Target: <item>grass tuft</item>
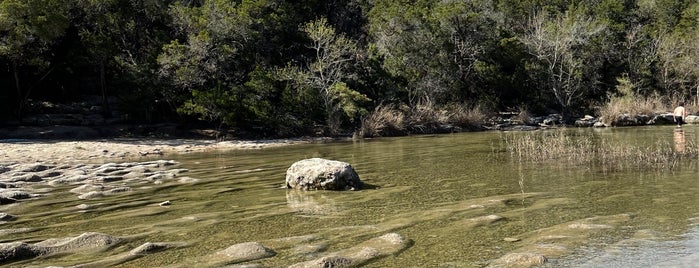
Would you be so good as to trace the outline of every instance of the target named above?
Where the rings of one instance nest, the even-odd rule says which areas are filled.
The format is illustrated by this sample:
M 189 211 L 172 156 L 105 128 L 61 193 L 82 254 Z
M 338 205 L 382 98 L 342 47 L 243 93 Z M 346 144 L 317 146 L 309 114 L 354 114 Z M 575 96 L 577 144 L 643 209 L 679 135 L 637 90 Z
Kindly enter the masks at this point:
M 694 141 L 683 141 L 680 145 L 677 140 L 674 144 L 667 141 L 659 141 L 649 146 L 633 146 L 603 139 L 591 139 L 587 136 L 576 136 L 562 128 L 561 130 L 541 132 L 507 133 L 504 137 L 506 148 L 513 158 L 521 161 L 538 162 L 555 161 L 570 165 L 591 165 L 614 169 L 666 170 L 675 167 L 681 159 L 696 158 L 699 154 L 699 147 Z

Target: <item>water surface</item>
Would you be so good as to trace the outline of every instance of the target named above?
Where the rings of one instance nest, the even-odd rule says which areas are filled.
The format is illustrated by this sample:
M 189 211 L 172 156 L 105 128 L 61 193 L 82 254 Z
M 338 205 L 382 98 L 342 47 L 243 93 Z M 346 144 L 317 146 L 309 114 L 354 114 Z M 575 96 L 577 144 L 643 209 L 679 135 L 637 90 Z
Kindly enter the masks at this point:
M 672 170 L 619 170 L 596 166 L 577 166 L 555 161 L 543 163 L 518 162 L 505 150 L 504 135 L 524 135 L 528 133 L 478 132 L 295 145 L 268 149 L 182 155 L 175 158 L 196 182 L 134 185 L 131 193 L 92 200 L 79 200 L 65 188 L 46 189 L 51 197 L 7 209 L 10 214 L 22 215 L 21 220 L 5 223 L 3 228 L 38 228 L 35 232 L 5 235 L 3 241 L 35 241 L 76 235 L 85 232 L 98 232 L 129 238 L 128 242 L 112 250 L 65 256 L 57 256 L 12 263 L 17 266 L 73 265 L 108 258 L 147 242 L 182 242 L 183 246 L 118 264 L 124 267 L 206 266 L 205 256 L 234 244 L 256 241 L 279 249 L 275 257 L 250 262 L 267 267 L 281 267 L 322 256 L 324 252 L 334 252 L 390 232 L 395 232 L 413 241 L 412 246 L 398 254 L 372 262 L 366 267 L 484 267 L 508 253 L 525 252 L 535 246 L 554 245 L 566 247 L 548 259 L 548 266 L 626 266 L 632 259 L 635 266 L 663 266 L 667 264 L 688 268 L 699 251 L 699 198 L 698 159 L 686 159 Z M 368 187 L 356 192 L 299 192 L 282 188 L 286 169 L 297 160 L 320 157 L 351 163 Z M 630 128 L 567 130 L 583 138 L 596 140 L 604 139 L 636 147 L 667 140 L 668 147 L 676 144 L 675 129 L 670 127 L 638 127 Z M 305 243 L 315 249 L 306 252 L 293 245 L 282 245 L 280 238 L 309 237 Z M 699 142 L 699 130 L 689 125 L 683 132 L 685 142 Z M 94 205 L 91 211 L 76 211 L 75 206 L 87 203 Z M 584 226 L 575 233 L 566 233 L 560 226 Z M 496 214 L 501 220 L 482 223 L 477 219 Z M 588 219 L 598 225 L 574 225 Z M 157 206 L 164 201 L 171 201 L 171 206 Z M 552 236 L 567 240 L 556 244 Z

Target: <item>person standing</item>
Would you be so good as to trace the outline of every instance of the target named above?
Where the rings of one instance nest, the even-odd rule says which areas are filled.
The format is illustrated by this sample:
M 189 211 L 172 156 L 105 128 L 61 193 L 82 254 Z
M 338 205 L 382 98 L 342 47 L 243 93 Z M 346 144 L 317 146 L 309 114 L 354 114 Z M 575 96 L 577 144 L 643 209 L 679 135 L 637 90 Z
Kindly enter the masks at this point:
M 675 108 L 673 114 L 673 118 L 678 127 L 681 127 L 682 124 L 684 124 L 684 119 L 685 119 L 687 115 L 686 110 L 683 106 L 684 105 L 683 102 L 680 102 L 678 107 Z

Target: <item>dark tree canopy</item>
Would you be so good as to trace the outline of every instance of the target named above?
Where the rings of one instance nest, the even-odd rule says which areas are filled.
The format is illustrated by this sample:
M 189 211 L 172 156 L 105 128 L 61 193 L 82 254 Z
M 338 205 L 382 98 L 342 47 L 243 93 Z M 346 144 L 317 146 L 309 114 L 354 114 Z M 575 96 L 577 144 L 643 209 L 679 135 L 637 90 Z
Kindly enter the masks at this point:
M 135 122 L 205 122 L 213 125 L 257 131 L 270 135 L 298 135 L 323 125 L 334 132 L 352 129 L 378 105 L 414 106 L 427 102 L 434 105 L 473 104 L 495 111 L 527 108 L 534 112 L 589 113 L 594 105 L 610 100 L 621 86 L 631 89 L 636 96 L 662 95 L 694 101 L 699 84 L 699 49 L 694 40 L 699 32 L 699 3 L 683 0 L 595 0 L 581 1 L 559 0 L 374 1 L 186 0 L 74 0 L 3 0 L 0 7 L 0 121 L 22 123 L 25 115 L 32 112 L 30 102 L 44 101 L 72 104 L 91 96 L 102 101 L 101 114 Z

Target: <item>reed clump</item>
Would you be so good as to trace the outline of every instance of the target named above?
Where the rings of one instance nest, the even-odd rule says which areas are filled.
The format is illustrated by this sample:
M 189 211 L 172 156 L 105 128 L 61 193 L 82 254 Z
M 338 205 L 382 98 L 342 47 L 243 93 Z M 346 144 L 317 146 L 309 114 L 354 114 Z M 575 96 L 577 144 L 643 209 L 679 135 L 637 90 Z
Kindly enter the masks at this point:
M 622 169 L 663 170 L 675 167 L 682 159 L 695 158 L 699 155 L 699 146 L 691 140 L 678 144 L 668 141 L 659 141 L 646 146 L 636 146 L 605 139 L 592 139 L 588 136 L 578 136 L 564 129 L 554 131 L 540 132 L 509 133 L 504 136 L 506 148 L 513 158 L 519 161 L 527 161 L 537 163 L 555 161 L 560 164 L 571 165 L 591 165 L 604 167 L 612 169 Z
M 358 133 L 360 137 L 401 136 L 402 135 L 440 132 L 451 127 L 458 127 L 463 129 L 472 130 L 480 129 L 486 121 L 488 117 L 487 113 L 478 105 L 457 104 L 451 104 L 439 107 L 428 99 L 426 99 L 411 107 L 404 105 L 396 105 L 390 104 L 377 106 L 369 116 L 362 120 L 362 124 Z
M 359 136 L 364 137 L 393 136 L 406 134 L 406 116 L 396 105 L 379 105 L 374 110 L 367 118 L 363 119 L 359 132 Z
M 668 110 L 670 101 L 663 97 L 657 94 L 649 96 L 641 96 L 635 93 L 634 86 L 627 77 L 617 78 L 617 94 L 610 96 L 608 102 L 598 108 L 598 113 L 600 121 L 613 126 L 617 125 L 624 117 L 629 117 L 633 118 L 642 115 L 652 115 L 663 112 Z

